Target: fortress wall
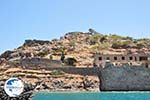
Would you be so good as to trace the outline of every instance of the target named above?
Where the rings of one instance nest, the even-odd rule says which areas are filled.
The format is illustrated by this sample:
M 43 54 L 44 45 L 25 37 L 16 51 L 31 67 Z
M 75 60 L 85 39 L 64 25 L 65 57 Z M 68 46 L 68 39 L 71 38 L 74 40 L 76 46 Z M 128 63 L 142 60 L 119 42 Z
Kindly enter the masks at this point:
M 74 74 L 85 75 L 92 75 L 97 76 L 98 71 L 99 73 L 99 69 L 98 67 L 86 68 L 78 68 L 74 66 L 63 66 L 61 62 L 62 61 L 52 60 L 40 58 L 25 58 L 27 59 L 23 59 L 20 61 L 20 65 L 25 68 L 27 69 L 38 70 L 43 70 L 41 69 L 50 70 L 60 70 L 70 74 Z
M 99 72 L 99 68 L 98 67 L 88 68 L 83 68 L 69 67 L 61 67 L 57 68 L 46 68 L 49 70 L 60 70 L 70 74 L 73 74 L 86 75 L 84 76 L 88 75 L 93 76 L 97 76 L 98 72 Z
M 42 58 L 28 58 L 20 60 L 20 65 L 26 68 L 34 67 L 37 68 L 45 68 L 50 66 L 53 67 L 61 67 L 62 65 L 61 61 L 55 60 L 46 59 Z
M 114 66 L 109 66 L 107 67 L 106 67 L 100 71 L 99 72 L 100 86 L 100 90 L 103 91 L 149 91 L 150 89 L 150 69 L 146 68 L 142 66 L 124 66 L 120 67 Z

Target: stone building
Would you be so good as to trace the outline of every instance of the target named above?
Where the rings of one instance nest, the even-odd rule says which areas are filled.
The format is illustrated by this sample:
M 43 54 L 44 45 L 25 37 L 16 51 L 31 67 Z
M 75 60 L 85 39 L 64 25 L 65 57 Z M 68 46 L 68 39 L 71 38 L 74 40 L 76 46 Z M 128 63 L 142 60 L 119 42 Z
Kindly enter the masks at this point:
M 105 53 L 106 54 L 102 53 L 96 53 L 94 57 L 94 66 L 100 67 L 104 67 L 106 64 L 108 62 L 116 66 L 119 66 L 127 64 L 130 65 L 142 65 L 148 68 L 150 68 L 150 54 L 144 53 L 114 53 L 116 54 L 108 53 L 109 54 Z

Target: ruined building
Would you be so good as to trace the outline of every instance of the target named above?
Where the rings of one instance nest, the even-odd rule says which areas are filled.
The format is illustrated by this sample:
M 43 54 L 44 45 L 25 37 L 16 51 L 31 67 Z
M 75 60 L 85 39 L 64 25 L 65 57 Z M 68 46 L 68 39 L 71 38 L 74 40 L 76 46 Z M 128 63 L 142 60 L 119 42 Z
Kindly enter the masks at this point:
M 104 53 L 106 54 L 102 53 L 96 53 L 94 57 L 95 57 L 94 60 L 94 66 L 100 67 L 104 67 L 106 64 L 108 62 L 116 66 L 120 66 L 125 64 L 132 65 L 136 65 L 134 66 L 141 65 L 145 67 L 150 68 L 150 54 L 146 53 L 141 53 L 135 52 L 137 53 L 114 53 L 116 54 L 110 53 Z

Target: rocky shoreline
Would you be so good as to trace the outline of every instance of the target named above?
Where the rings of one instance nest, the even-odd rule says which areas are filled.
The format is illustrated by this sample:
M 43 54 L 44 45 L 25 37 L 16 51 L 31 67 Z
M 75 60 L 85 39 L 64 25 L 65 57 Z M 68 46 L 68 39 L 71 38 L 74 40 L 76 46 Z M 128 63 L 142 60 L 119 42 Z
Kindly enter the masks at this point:
M 0 86 L 0 100 L 30 100 L 32 97 L 33 92 L 34 88 L 34 86 L 27 84 L 26 83 L 23 93 L 18 97 L 9 97 L 5 92 L 3 86 Z
M 58 92 L 75 92 L 90 91 L 92 92 L 99 91 L 99 81 L 98 77 L 94 76 L 87 76 L 79 75 L 69 74 L 59 71 L 53 70 L 55 71 L 37 70 L 32 70 L 17 68 L 10 68 L 6 70 L 2 72 L 1 71 L 0 82 L 0 100 L 29 100 L 32 98 L 33 94 L 41 91 Z M 3 88 L 4 86 L 5 81 L 11 77 L 12 76 L 16 77 L 21 78 L 25 85 L 24 90 L 24 92 L 18 97 L 14 98 L 10 98 L 5 92 Z

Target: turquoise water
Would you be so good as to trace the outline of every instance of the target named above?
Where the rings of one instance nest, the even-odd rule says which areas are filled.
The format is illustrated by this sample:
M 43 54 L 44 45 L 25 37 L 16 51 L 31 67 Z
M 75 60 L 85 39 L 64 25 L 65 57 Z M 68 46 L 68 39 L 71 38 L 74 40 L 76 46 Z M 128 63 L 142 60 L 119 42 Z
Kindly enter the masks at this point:
M 74 93 L 61 93 L 53 92 L 55 93 L 49 92 L 39 92 L 41 93 L 36 93 L 33 98 L 33 100 L 150 100 L 150 92 L 93 92 L 95 93 L 91 92 L 85 93 L 84 92 L 78 93 L 80 92 Z

